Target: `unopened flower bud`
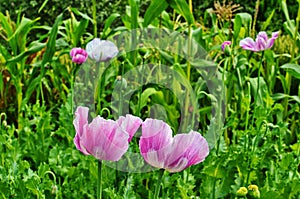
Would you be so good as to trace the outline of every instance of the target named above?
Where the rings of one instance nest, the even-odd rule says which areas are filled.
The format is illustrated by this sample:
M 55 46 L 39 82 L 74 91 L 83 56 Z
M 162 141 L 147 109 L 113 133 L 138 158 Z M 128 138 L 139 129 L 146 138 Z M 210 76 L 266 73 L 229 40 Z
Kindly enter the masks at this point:
M 246 196 L 248 192 L 247 188 L 245 187 L 240 187 L 238 191 L 236 193 L 237 196 Z
M 231 46 L 231 41 L 224 41 L 221 46 L 222 51 L 223 51 L 226 56 L 230 56 L 231 55 L 231 51 L 230 44 Z
M 250 185 L 248 186 L 249 194 L 254 198 L 260 198 L 260 192 L 257 185 Z
M 86 62 L 88 55 L 87 53 L 84 49 L 80 48 L 74 48 L 70 51 L 70 55 L 72 59 L 72 61 L 78 64 L 82 64 L 82 63 Z
M 52 195 L 56 195 L 58 190 L 58 187 L 56 185 L 52 185 L 52 192 L 51 190 Z
M 123 78 L 121 77 L 123 76 L 117 76 L 117 77 L 114 83 L 115 89 L 118 90 L 122 89 L 122 90 L 126 89 L 127 85 L 127 81 Z

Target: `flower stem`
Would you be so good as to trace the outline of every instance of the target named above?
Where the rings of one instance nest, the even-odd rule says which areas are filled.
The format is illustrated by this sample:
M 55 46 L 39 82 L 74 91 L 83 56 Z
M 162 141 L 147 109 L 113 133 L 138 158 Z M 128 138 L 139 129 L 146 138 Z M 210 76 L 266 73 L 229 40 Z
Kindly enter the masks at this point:
M 257 103 L 259 93 L 260 83 L 260 73 L 263 60 L 264 55 L 264 51 L 262 51 L 261 58 L 258 69 L 258 73 L 257 88 L 256 93 L 254 97 L 254 110 L 252 120 L 252 129 L 254 124 L 254 119 L 256 111 Z
M 97 160 L 98 162 L 98 172 L 97 187 L 97 199 L 102 199 L 102 162 L 101 160 Z
M 158 183 L 157 183 L 154 195 L 154 199 L 158 199 L 159 198 L 159 194 L 161 186 L 162 178 L 164 173 L 164 169 L 160 169 L 158 179 Z

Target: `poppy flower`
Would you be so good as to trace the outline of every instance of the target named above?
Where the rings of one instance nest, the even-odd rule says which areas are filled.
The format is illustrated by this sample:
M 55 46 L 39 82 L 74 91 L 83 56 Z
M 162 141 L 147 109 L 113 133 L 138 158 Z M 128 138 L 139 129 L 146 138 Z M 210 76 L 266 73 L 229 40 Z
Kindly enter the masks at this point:
M 152 166 L 158 168 L 164 169 L 170 172 L 179 172 L 183 170 L 192 165 L 198 164 L 203 161 L 208 156 L 209 152 L 208 142 L 199 133 L 195 131 L 191 131 L 187 134 L 178 134 L 172 137 L 172 131 L 169 125 L 160 120 L 152 119 L 147 118 L 142 124 L 142 135 L 139 143 L 140 151 L 146 162 Z
M 71 52 L 70 50 L 70 55 L 72 59 L 72 61 L 78 64 L 82 64 L 82 63 L 86 62 L 88 55 L 86 51 L 84 49 L 76 47 L 77 48 L 72 48 Z
M 76 132 L 74 139 L 74 143 L 77 149 L 86 155 L 91 155 L 100 160 L 116 161 L 120 160 L 125 153 L 128 149 L 128 145 L 129 138 L 133 136 L 135 132 L 138 128 L 140 124 L 135 116 L 128 115 L 120 120 L 119 122 L 112 120 L 107 120 L 99 116 L 93 119 L 89 125 L 88 120 L 88 108 L 79 106 L 75 113 L 75 118 L 73 122 Z M 127 133 L 126 129 L 131 130 Z M 131 121 L 132 118 L 135 121 Z
M 88 54 L 89 57 L 97 62 L 103 62 L 108 61 L 117 55 L 119 51 L 115 44 L 113 42 L 106 40 L 100 40 L 99 38 L 95 38 L 86 45 L 86 50 Z
M 264 32 L 259 32 L 259 34 L 257 36 L 255 42 L 252 38 L 248 37 L 244 39 L 241 40 L 239 44 L 243 49 L 248 50 L 255 52 L 262 51 L 270 48 L 273 46 L 275 39 L 277 39 L 279 35 L 279 32 L 273 32 L 271 38 L 268 38 L 267 33 L 263 31 Z

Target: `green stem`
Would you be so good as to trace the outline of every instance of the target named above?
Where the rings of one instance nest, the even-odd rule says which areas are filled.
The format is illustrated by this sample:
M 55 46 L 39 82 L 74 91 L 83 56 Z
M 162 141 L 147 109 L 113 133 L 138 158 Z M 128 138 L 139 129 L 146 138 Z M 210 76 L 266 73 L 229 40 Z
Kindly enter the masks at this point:
M 257 106 L 257 102 L 259 94 L 260 82 L 260 76 L 261 68 L 263 60 L 264 55 L 264 51 L 262 51 L 261 58 L 258 69 L 258 73 L 257 88 L 256 93 L 254 97 L 254 109 L 252 119 L 251 126 L 251 130 L 255 129 L 254 128 L 254 119 L 256 114 Z M 246 183 L 247 185 L 250 177 L 250 172 L 251 172 L 250 168 L 251 162 L 251 158 L 249 153 L 250 151 L 249 149 L 251 141 L 250 139 L 251 137 L 247 134 L 246 133 L 245 149 L 245 153 L 247 158 L 248 166 L 248 170 L 246 178 Z M 248 143 L 248 147 L 246 146 Z
M 158 183 L 157 183 L 154 195 L 154 199 L 158 199 L 159 198 L 159 194 L 161 186 L 162 178 L 164 173 L 164 169 L 160 169 L 158 179 Z
M 97 37 L 97 20 L 96 15 L 97 9 L 96 4 L 96 0 L 92 0 L 92 13 L 93 21 L 94 25 L 93 23 L 94 27 L 94 37 Z
M 18 115 L 18 130 L 21 130 L 22 129 L 22 125 L 21 118 L 23 118 L 23 115 L 21 110 L 22 100 L 23 95 L 22 92 L 22 85 L 21 78 L 19 78 L 18 85 L 16 89 L 17 91 L 17 99 L 18 109 L 17 107 Z
M 187 61 L 187 65 L 186 72 L 187 80 L 190 81 L 190 74 L 191 70 L 190 57 L 191 52 L 192 32 L 191 25 L 189 25 L 188 30 L 188 38 Z M 185 101 L 184 113 L 183 118 L 184 118 L 183 122 L 183 126 L 182 130 L 185 132 L 188 132 L 187 125 L 190 120 L 188 117 L 188 112 L 190 103 L 189 102 L 189 92 L 186 92 Z
M 261 68 L 263 60 L 264 55 L 264 51 L 262 51 L 261 58 L 258 69 L 258 73 L 257 88 L 256 93 L 254 97 L 254 108 L 252 120 L 251 126 L 253 129 L 254 123 L 254 119 L 256 111 L 257 106 L 257 102 L 259 94 L 260 82 L 260 78 Z
M 97 187 L 97 199 L 102 199 L 102 162 L 101 160 L 97 160 L 98 164 L 98 172 Z

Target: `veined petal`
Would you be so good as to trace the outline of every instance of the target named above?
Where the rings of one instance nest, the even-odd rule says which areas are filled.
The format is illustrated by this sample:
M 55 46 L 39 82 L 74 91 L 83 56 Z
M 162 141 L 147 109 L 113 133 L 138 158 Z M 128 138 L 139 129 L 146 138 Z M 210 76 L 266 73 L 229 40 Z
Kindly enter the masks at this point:
M 75 114 L 75 118 L 73 122 L 73 124 L 75 128 L 76 134 L 74 138 L 74 143 L 77 149 L 79 150 L 86 155 L 90 155 L 89 154 L 81 145 L 81 141 L 80 143 L 83 134 L 87 131 L 86 130 L 88 123 L 88 113 L 89 109 L 86 107 L 82 107 L 80 106 L 76 109 Z
M 171 166 L 166 166 L 166 168 L 165 169 L 170 172 L 172 173 L 176 172 L 179 172 L 183 170 L 189 166 L 187 166 L 188 164 L 188 159 L 183 157 L 182 157 Z
M 117 122 L 121 127 L 124 130 L 129 134 L 129 137 L 128 142 L 130 142 L 132 138 L 142 123 L 142 120 L 138 117 L 134 116 L 130 114 L 126 114 L 126 117 L 122 116 L 117 120 Z
M 266 32 L 264 31 L 260 32 L 259 32 L 256 39 L 260 39 L 262 41 L 266 43 L 268 40 L 268 36 Z
M 170 170 L 178 171 L 180 169 L 184 169 L 192 165 L 197 164 L 203 161 L 208 154 L 209 153 L 209 149 L 207 141 L 197 132 L 193 131 L 189 132 L 191 133 L 185 134 L 178 134 L 174 137 L 174 141 L 172 144 L 172 152 L 170 153 L 166 162 L 166 167 Z
M 141 153 L 146 153 L 150 151 L 157 151 L 165 147 L 172 142 L 172 131 L 169 125 L 161 120 L 151 119 L 147 118 L 142 124 L 142 135 L 140 139 L 139 145 L 140 147 Z
M 118 53 L 119 52 L 118 49 L 113 42 L 106 40 L 102 40 L 100 44 L 101 48 L 101 51 L 99 59 L 101 61 L 107 61 L 116 56 Z
M 172 131 L 169 125 L 161 120 L 151 119 L 147 118 L 142 124 L 142 135 L 140 139 L 139 145 L 141 153 L 147 163 L 155 167 L 160 168 L 164 168 L 165 164 L 165 161 L 168 156 L 170 152 L 170 147 L 173 139 L 172 136 Z
M 127 139 L 128 141 L 129 135 L 125 131 L 120 128 L 117 122 L 110 120 L 106 120 L 98 116 L 89 124 L 87 132 L 83 135 L 82 140 L 82 144 L 91 155 L 98 159 L 103 160 L 116 161 L 120 159 L 122 155 L 126 152 L 128 148 L 128 144 Z
M 253 51 L 255 52 L 258 51 L 256 43 L 252 38 L 248 37 L 246 38 L 241 40 L 239 44 L 243 49 Z

